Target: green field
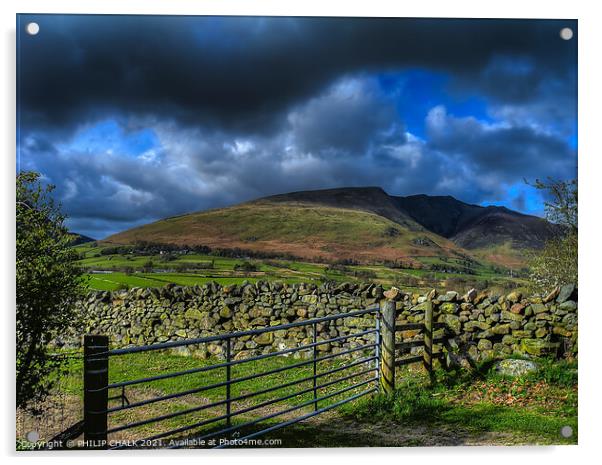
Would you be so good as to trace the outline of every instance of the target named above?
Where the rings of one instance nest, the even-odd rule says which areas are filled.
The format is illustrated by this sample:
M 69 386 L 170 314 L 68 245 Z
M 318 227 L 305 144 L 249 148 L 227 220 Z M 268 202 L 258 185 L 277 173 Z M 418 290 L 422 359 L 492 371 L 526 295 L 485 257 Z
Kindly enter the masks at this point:
M 243 434 L 306 414 L 313 410 L 313 366 L 310 359 L 297 359 L 290 357 L 272 357 L 231 366 L 231 380 L 245 378 L 250 375 L 276 371 L 256 379 L 242 380 L 231 385 L 230 395 L 234 400 L 231 405 L 232 425 L 242 425 Z M 221 386 L 131 408 L 109 414 L 109 428 L 171 414 L 170 418 L 145 424 L 110 435 L 109 439 L 141 439 L 224 415 L 226 406 L 222 404 L 204 409 L 197 408 L 212 402 L 222 401 L 226 393 L 226 386 Z M 109 383 L 133 380 L 205 367 L 224 361 L 216 359 L 204 360 L 163 351 L 110 357 Z M 374 361 L 370 360 L 363 364 L 347 367 L 351 361 L 342 359 L 317 361 L 317 374 L 318 397 L 333 395 L 323 400 L 320 406 L 324 407 L 375 386 L 374 382 L 354 388 L 355 384 L 374 379 L 374 371 L 365 372 L 374 366 Z M 118 396 L 109 402 L 109 408 L 121 405 L 121 394 L 125 395 L 129 404 L 133 404 L 150 399 L 197 389 L 201 387 L 222 383 L 226 378 L 225 368 L 221 368 L 128 386 L 123 392 L 119 388 L 109 391 L 109 397 Z M 64 375 L 59 379 L 56 388 L 66 401 L 81 405 L 83 398 L 83 367 L 81 357 L 70 359 Z M 200 435 L 226 426 L 224 419 L 206 426 L 191 429 L 174 436 L 182 438 L 192 434 Z M 306 403 L 302 408 L 268 419 L 262 425 L 243 427 L 246 422 Z M 369 359 L 374 353 L 362 354 L 358 353 L 358 359 Z M 288 397 L 274 404 L 268 402 L 283 397 Z M 349 387 L 345 393 L 336 393 Z M 339 370 L 333 373 L 325 373 L 333 370 Z
M 422 265 L 421 269 L 391 267 L 384 264 L 364 265 L 337 265 L 279 259 L 255 259 L 233 258 L 194 253 L 162 255 L 138 255 L 134 253 L 102 254 L 103 249 L 109 246 L 90 243 L 75 247 L 81 258 L 79 262 L 87 271 L 89 288 L 97 290 L 113 290 L 136 287 L 160 287 L 170 283 L 186 286 L 197 285 L 213 281 L 223 285 L 264 280 L 290 283 L 311 282 L 319 284 L 325 282 L 368 281 L 386 285 L 397 285 L 406 289 L 420 291 L 434 287 L 452 287 L 457 290 L 470 287 L 483 288 L 499 287 L 505 289 L 523 285 L 522 280 L 515 278 L 510 278 L 504 270 L 478 262 L 469 262 L 461 258 L 418 256 L 413 258 Z M 468 263 L 470 274 L 459 272 L 466 268 Z M 240 268 L 245 265 L 251 266 L 248 270 Z
M 507 378 L 496 374 L 490 362 L 483 363 L 474 371 L 436 369 L 432 382 L 420 365 L 404 367 L 396 371 L 396 392 L 390 396 L 371 394 L 299 424 L 295 424 L 265 436 L 282 439 L 281 447 L 419 446 L 475 444 L 487 445 L 542 444 L 577 444 L 577 362 L 538 359 L 539 371 L 516 378 Z M 309 404 L 300 409 L 262 421 L 259 425 L 243 428 L 243 435 L 311 412 L 312 402 L 312 364 L 290 367 L 303 361 L 287 357 L 275 357 L 232 366 L 232 379 L 285 368 L 290 368 L 257 379 L 243 380 L 232 385 L 231 397 L 245 397 L 232 403 L 232 412 L 258 407 L 233 416 L 233 425 L 238 425 L 303 404 Z M 196 407 L 224 399 L 225 387 L 222 386 L 109 414 L 109 428 L 169 414 L 165 419 L 115 433 L 109 438 L 120 439 L 144 438 L 224 415 L 225 404 L 201 410 Z M 209 366 L 221 362 L 217 359 L 205 360 L 159 351 L 110 357 L 109 382 L 118 382 Z M 215 384 L 225 381 L 224 367 L 204 372 L 128 386 L 123 393 L 130 404 Z M 70 358 L 65 374 L 56 381 L 56 396 L 72 410 L 72 423 L 80 420 L 83 394 L 81 357 Z M 319 396 L 324 396 L 371 378 L 373 374 L 363 372 L 372 365 L 365 364 L 344 368 L 350 361 L 318 361 L 318 373 L 341 368 L 338 372 L 320 376 L 318 387 L 351 375 L 355 376 L 319 389 Z M 219 420 L 209 426 L 186 429 L 179 437 L 205 434 L 214 427 L 224 427 L 224 420 Z M 320 406 L 330 405 L 370 386 L 365 385 L 323 401 Z M 121 390 L 111 390 L 110 408 L 121 405 Z M 560 430 L 567 425 L 574 429 L 571 437 L 561 437 Z M 53 426 L 51 420 L 41 432 L 42 437 L 47 437 Z M 289 395 L 274 405 L 267 402 Z
M 577 444 L 578 370 L 576 361 L 545 359 L 538 359 L 538 371 L 514 378 L 497 375 L 491 361 L 481 363 L 473 373 L 458 369 L 449 371 L 439 370 L 435 372 L 435 381 L 431 383 L 424 375 L 401 376 L 393 396 L 382 395 L 361 400 L 357 404 L 344 408 L 345 412 L 360 422 L 368 422 L 375 425 L 392 423 L 436 432 L 438 427 L 444 426 L 443 433 L 454 430 L 458 437 L 450 445 L 462 444 L 476 434 L 487 434 L 489 443 L 497 437 L 506 445 L 525 443 L 536 444 Z M 561 436 L 561 429 L 569 425 L 574 433 L 568 437 Z M 424 438 L 419 438 L 417 445 L 425 445 Z
M 250 282 L 255 282 L 260 278 L 252 277 L 237 277 L 233 276 L 227 277 L 172 273 L 136 273 L 133 275 L 129 275 L 119 272 L 104 274 L 89 274 L 89 279 L 88 284 L 89 288 L 97 290 L 113 290 L 122 289 L 126 287 L 161 287 L 169 283 L 185 286 L 189 286 L 200 285 L 212 281 L 223 285 L 234 284 L 241 284 L 245 281 Z M 293 278 L 282 278 L 278 280 L 289 283 L 307 282 L 307 279 Z

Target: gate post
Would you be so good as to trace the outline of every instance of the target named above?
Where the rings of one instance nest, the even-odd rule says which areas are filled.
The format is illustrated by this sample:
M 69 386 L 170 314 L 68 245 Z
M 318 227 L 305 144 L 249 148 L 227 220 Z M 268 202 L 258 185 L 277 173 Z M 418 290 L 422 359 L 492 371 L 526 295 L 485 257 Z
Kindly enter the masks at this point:
M 432 350 L 433 344 L 433 304 L 431 300 L 425 301 L 424 337 L 424 344 L 423 361 L 425 369 L 428 371 L 431 382 L 433 377 L 433 354 Z
M 108 367 L 109 363 L 108 348 L 108 336 L 100 335 L 84 335 L 84 447 L 91 449 L 107 449 L 107 431 L 108 427 L 107 420 L 108 396 Z
M 380 337 L 380 386 L 383 393 L 388 394 L 394 393 L 395 385 L 395 332 L 396 306 L 394 301 L 388 299 L 381 302 L 381 314 Z

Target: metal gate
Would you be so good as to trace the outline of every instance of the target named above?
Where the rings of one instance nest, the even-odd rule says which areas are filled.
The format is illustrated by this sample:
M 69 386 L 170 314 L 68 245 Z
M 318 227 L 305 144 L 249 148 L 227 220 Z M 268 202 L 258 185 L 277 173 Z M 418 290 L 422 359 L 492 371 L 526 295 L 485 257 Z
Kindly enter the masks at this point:
M 444 322 L 434 323 L 432 301 L 425 302 L 422 322 L 397 324 L 396 302 L 387 299 L 382 306 L 274 326 L 215 336 L 109 350 L 109 337 L 100 335 L 84 336 L 84 448 L 168 447 L 226 447 L 239 444 L 315 416 L 371 393 L 382 392 L 388 395 L 394 391 L 396 367 L 420 362 L 432 378 L 434 359 L 444 359 L 449 350 Z M 218 343 L 223 350 L 223 361 L 180 371 L 162 372 L 152 376 L 109 382 L 109 365 L 116 357 L 195 346 Z M 193 388 L 137 400 L 131 395 L 131 390 L 141 386 L 151 386 L 158 381 L 212 372 L 223 373 L 223 379 L 217 382 L 201 382 Z M 301 344 L 249 356 L 239 349 L 236 341 L 264 336 L 268 338 L 275 333 L 301 330 L 308 336 Z M 135 412 L 151 405 L 218 389 L 219 395 L 200 405 L 148 417 L 133 415 L 136 420 L 119 423 L 117 416 L 126 412 Z M 208 415 L 200 421 L 184 420 L 176 427 L 127 441 L 120 440 L 117 435 L 143 427 L 162 423 L 203 411 Z M 286 374 L 291 380 L 249 391 L 233 392 L 233 388 L 254 380 L 266 380 L 275 374 Z M 284 356 L 294 361 L 266 370 L 258 369 L 258 362 L 265 360 L 284 360 Z M 319 338 L 322 326 L 332 324 L 338 336 Z M 404 341 L 399 332 L 418 329 L 421 334 L 409 341 Z M 421 347 L 422 354 L 398 358 L 413 347 Z M 432 351 L 438 343 L 443 343 L 445 351 Z M 267 407 L 284 403 L 283 408 L 273 411 Z M 441 337 L 433 338 L 436 328 L 443 329 Z M 243 370 L 243 375 L 233 375 L 233 369 Z M 302 377 L 294 377 L 300 371 L 307 371 Z M 260 402 L 247 405 L 252 399 Z M 282 395 L 284 389 L 293 390 Z
M 312 417 L 364 396 L 378 391 L 380 366 L 380 309 L 376 307 L 286 324 L 215 336 L 109 350 L 109 337 L 99 335 L 84 336 L 84 448 L 163 447 L 227 447 L 233 444 L 245 444 L 249 440 Z M 159 373 L 148 377 L 109 382 L 109 366 L 112 359 L 133 354 L 209 344 L 220 344 L 223 348 L 223 362 L 180 371 Z M 245 357 L 234 351 L 235 341 L 302 328 L 311 337 L 310 342 L 276 351 Z M 139 400 L 133 399 L 129 392 L 133 387 L 150 386 L 156 381 L 222 370 L 224 379 L 216 383 L 202 384 L 194 388 Z M 181 398 L 217 389 L 222 389 L 220 399 L 185 409 L 118 424 L 111 418 L 123 412 L 133 412 L 149 405 Z M 121 432 L 164 422 L 202 411 L 210 413 L 210 417 L 129 441 L 114 439 Z M 286 372 L 292 380 L 249 392 L 232 393 L 233 387 L 242 383 Z M 364 322 L 353 331 L 326 339 L 318 338 L 320 325 L 332 325 L 336 328 L 348 319 L 357 319 Z M 283 356 L 291 357 L 298 361 L 264 371 L 254 372 L 258 361 Z M 233 376 L 232 370 L 244 366 L 244 376 Z M 311 374 L 295 379 L 295 373 L 304 369 Z M 266 399 L 252 405 L 239 406 L 255 398 Z M 335 351 L 319 350 L 327 345 L 338 345 Z M 278 396 L 279 390 L 296 388 L 293 392 Z M 287 403 L 275 412 L 268 406 Z M 366 327 L 365 321 L 371 321 L 371 327 Z

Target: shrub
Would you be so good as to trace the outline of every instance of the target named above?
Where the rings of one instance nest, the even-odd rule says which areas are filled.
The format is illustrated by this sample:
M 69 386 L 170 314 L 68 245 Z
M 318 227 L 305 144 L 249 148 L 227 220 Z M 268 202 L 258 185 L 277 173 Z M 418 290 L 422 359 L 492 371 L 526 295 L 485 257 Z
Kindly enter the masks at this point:
M 32 172 L 20 172 L 16 179 L 16 358 L 16 387 L 17 407 L 32 410 L 36 402 L 44 399 L 52 388 L 54 376 L 63 366 L 63 359 L 49 356 L 49 346 L 52 340 L 73 325 L 75 317 L 75 302 L 83 290 L 82 269 L 77 265 L 78 253 L 70 246 L 72 238 L 64 224 L 65 217 L 51 197 L 54 185 L 43 187 L 39 180 L 40 174 Z
M 353 273 L 355 277 L 368 280 L 377 278 L 377 274 L 373 271 L 369 270 L 357 270 Z
M 569 181 L 557 181 L 549 178 L 547 182 L 537 180 L 533 187 L 544 191 L 551 200 L 545 203 L 546 218 L 551 222 L 557 225 L 561 231 L 558 237 L 547 242 L 541 252 L 532 256 L 530 280 L 533 289 L 543 293 L 559 285 L 568 284 L 577 284 L 578 278 L 578 188 L 576 179 Z
M 152 260 L 147 260 L 142 266 L 143 271 L 146 272 L 152 272 L 153 268 L 154 268 L 154 264 Z
M 234 269 L 235 270 L 237 271 L 252 272 L 258 271 L 258 268 L 257 264 L 247 261 L 243 261 L 245 262 L 235 264 Z

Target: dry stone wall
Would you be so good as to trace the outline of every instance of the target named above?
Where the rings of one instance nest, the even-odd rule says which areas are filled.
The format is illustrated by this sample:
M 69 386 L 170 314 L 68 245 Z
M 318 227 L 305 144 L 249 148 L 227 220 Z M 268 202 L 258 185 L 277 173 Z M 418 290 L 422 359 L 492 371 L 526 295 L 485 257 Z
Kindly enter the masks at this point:
M 83 330 L 88 333 L 109 335 L 113 346 L 117 347 L 173 341 L 278 325 L 377 306 L 384 298 L 384 288 L 374 284 L 345 283 L 335 287 L 310 284 L 284 284 L 276 282 L 259 282 L 226 286 L 210 283 L 201 286 L 183 287 L 172 285 L 154 289 L 138 289 L 92 293 L 80 304 L 84 320 Z M 418 323 L 424 319 L 425 301 L 432 300 L 435 321 L 446 323 L 434 333 L 435 339 L 447 335 L 452 348 L 477 360 L 516 354 L 565 356 L 577 354 L 577 292 L 575 286 L 569 285 L 557 289 L 545 297 L 536 296 L 526 297 L 515 291 L 505 296 L 471 291 L 464 295 L 451 291 L 442 294 L 418 295 L 401 291 L 394 293 L 398 312 L 397 324 Z M 239 358 L 276 351 L 309 343 L 312 339 L 311 325 L 237 338 L 232 353 Z M 374 316 L 340 319 L 317 324 L 318 340 L 325 340 L 360 332 L 375 327 Z M 338 352 L 374 341 L 374 334 L 317 346 L 322 353 Z M 178 349 L 183 353 L 201 357 L 224 355 L 224 347 L 219 342 Z M 422 336 L 419 330 L 397 332 L 398 341 L 420 340 Z M 419 353 L 423 348 L 413 347 L 411 353 Z

